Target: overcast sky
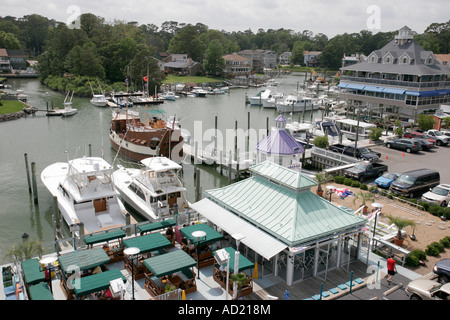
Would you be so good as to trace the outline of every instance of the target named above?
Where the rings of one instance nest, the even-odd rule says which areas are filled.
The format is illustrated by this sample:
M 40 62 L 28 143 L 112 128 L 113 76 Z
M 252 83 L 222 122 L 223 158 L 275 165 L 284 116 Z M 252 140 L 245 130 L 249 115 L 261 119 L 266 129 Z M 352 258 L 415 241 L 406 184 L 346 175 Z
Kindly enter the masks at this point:
M 20 17 L 34 13 L 63 22 L 69 21 L 78 14 L 91 13 L 104 18 L 108 23 L 118 19 L 127 22 L 136 21 L 140 24 L 153 24 L 159 27 L 166 21 L 175 21 L 179 23 L 203 23 L 211 29 L 231 31 L 244 31 L 250 29 L 255 33 L 261 28 L 265 30 L 282 28 L 300 32 L 310 30 L 313 34 L 324 33 L 330 38 L 338 34 L 358 32 L 362 30 L 369 30 L 374 33 L 398 30 L 405 25 L 420 34 L 433 22 L 443 23 L 450 19 L 450 7 L 447 0 L 412 0 L 406 1 L 384 0 L 225 0 L 93 0 L 70 1 L 66 0 L 51 1 L 33 0 L 0 0 L 0 16 L 11 16 Z

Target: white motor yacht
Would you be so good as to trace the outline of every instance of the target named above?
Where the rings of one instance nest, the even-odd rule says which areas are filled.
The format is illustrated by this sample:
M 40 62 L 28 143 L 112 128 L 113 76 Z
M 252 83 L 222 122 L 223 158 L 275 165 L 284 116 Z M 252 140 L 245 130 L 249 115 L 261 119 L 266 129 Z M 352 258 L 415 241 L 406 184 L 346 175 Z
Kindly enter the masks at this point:
M 103 107 L 107 106 L 108 101 L 105 96 L 106 95 L 100 94 L 94 94 L 91 100 L 90 101 L 91 104 L 96 106 Z
M 57 162 L 45 168 L 41 174 L 41 179 L 43 183 L 54 197 L 57 197 L 58 207 L 67 224 L 73 230 L 77 230 L 73 227 L 79 226 L 83 222 L 86 233 L 90 233 L 98 231 L 102 229 L 108 229 L 126 225 L 126 219 L 127 211 L 118 197 L 118 193 L 114 188 L 111 178 L 112 170 L 112 166 L 102 158 L 96 157 L 84 157 L 64 162 Z

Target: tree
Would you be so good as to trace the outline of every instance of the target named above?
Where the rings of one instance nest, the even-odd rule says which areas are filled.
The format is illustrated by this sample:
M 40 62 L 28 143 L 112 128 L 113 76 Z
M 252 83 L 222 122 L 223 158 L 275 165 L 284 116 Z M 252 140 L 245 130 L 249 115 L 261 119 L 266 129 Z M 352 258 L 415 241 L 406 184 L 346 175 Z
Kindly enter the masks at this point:
M 313 141 L 314 146 L 324 149 L 328 148 L 329 144 L 328 136 L 327 135 L 320 137 L 316 137 Z
M 394 123 L 394 128 L 395 126 L 394 132 L 397 137 L 402 137 L 404 133 L 403 126 L 402 128 L 401 122 L 400 120 L 396 120 Z
M 420 114 L 418 116 L 418 124 L 421 130 L 426 131 L 432 129 L 433 129 L 435 121 L 432 115 Z
M 294 44 L 290 60 L 291 60 L 291 64 L 303 65 L 304 63 L 304 53 L 305 49 L 302 41 L 296 41 Z
M 77 75 L 82 76 L 87 76 L 97 78 L 104 79 L 105 75 L 105 72 L 103 67 L 95 45 L 92 43 L 86 43 L 82 46 L 76 45 L 69 53 L 65 61 L 64 65 L 67 72 Z
M 207 74 L 215 76 L 221 75 L 225 67 L 225 61 L 222 56 L 223 56 L 223 49 L 221 44 L 219 40 L 215 39 L 209 43 L 208 48 L 206 52 L 206 56 L 203 63 L 203 67 Z
M 148 85 L 148 91 L 153 90 L 154 87 L 160 87 L 162 79 L 162 75 L 158 65 L 157 61 L 154 57 L 154 50 L 150 47 L 144 44 L 138 44 L 136 48 L 136 53 L 134 57 L 130 63 L 130 73 L 132 78 L 138 85 L 142 83 L 146 91 Z M 148 74 L 149 79 L 146 84 L 144 82 L 142 78 Z
M 168 49 L 169 53 L 180 54 L 186 54 L 195 61 L 202 62 L 205 49 L 205 46 L 199 38 L 198 28 L 188 23 L 188 25 L 179 30 L 171 40 Z
M 14 34 L 8 32 L 0 31 L 0 48 L 9 49 L 20 49 L 21 47 L 19 41 L 15 36 Z
M 44 250 L 42 243 L 38 240 L 31 240 L 31 239 L 23 242 L 19 244 L 14 244 L 10 249 L 6 255 L 12 259 L 15 255 L 16 256 L 18 260 L 25 260 L 33 258 L 36 254 L 40 256 L 41 256 Z
M 412 226 L 413 227 L 416 225 L 414 221 L 412 220 L 406 219 L 402 217 L 399 217 L 390 215 L 386 215 L 386 218 L 391 222 L 389 223 L 394 224 L 397 228 L 397 233 L 396 238 L 399 239 L 399 240 L 403 238 L 402 233 L 401 234 L 402 229 L 408 226 Z

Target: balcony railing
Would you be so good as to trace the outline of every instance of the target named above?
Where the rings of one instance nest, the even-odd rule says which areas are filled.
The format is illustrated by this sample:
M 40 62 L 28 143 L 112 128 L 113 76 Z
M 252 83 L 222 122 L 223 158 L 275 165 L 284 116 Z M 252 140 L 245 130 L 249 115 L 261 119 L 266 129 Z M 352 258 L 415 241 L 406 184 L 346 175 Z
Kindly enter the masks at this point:
M 403 87 L 416 88 L 420 89 L 421 88 L 446 88 L 450 87 L 450 81 L 443 81 L 421 82 L 415 82 L 405 81 L 391 80 L 371 78 L 356 77 L 350 76 L 341 76 L 341 81 L 349 81 L 363 83 L 372 84 L 386 85 Z

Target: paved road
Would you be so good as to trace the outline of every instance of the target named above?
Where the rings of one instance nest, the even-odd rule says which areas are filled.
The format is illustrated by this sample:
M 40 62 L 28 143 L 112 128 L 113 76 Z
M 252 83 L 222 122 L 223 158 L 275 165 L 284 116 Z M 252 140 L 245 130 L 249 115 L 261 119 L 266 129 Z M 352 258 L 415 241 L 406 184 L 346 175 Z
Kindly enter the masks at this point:
M 450 146 L 445 146 L 437 147 L 430 151 L 421 151 L 417 153 L 409 153 L 399 150 L 386 148 L 384 145 L 374 145 L 369 147 L 373 150 L 381 153 L 381 163 L 387 165 L 389 172 L 397 172 L 401 173 L 406 171 L 424 168 L 437 170 L 440 174 L 441 179 L 441 183 L 450 183 L 450 167 L 448 163 L 450 155 Z M 373 182 L 374 179 L 365 181 L 365 183 Z

